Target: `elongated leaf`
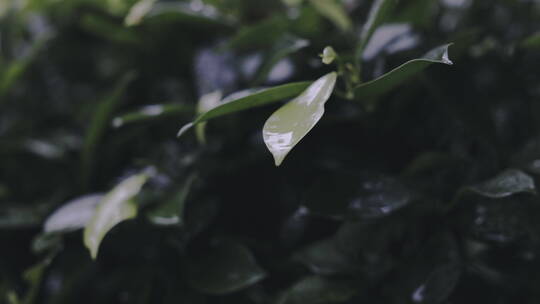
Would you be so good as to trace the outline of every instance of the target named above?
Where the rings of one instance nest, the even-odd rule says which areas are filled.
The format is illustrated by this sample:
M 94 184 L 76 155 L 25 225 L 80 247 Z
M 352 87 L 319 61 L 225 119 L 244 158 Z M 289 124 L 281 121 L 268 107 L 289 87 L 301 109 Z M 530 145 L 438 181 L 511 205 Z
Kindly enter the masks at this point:
M 303 279 L 295 284 L 280 301 L 277 302 L 280 304 L 302 304 L 306 303 L 315 304 L 341 303 L 351 298 L 358 290 L 354 281 L 346 280 L 331 279 L 319 276 L 311 276 Z
M 222 92 L 218 90 L 204 95 L 200 97 L 198 102 L 197 109 L 197 114 L 201 114 L 207 112 L 212 109 L 219 105 L 222 98 Z M 205 128 L 206 130 L 206 122 L 202 122 L 204 123 L 199 123 L 196 127 L 196 136 L 199 143 L 204 144 L 206 143 Z
M 86 226 L 84 232 L 84 244 L 90 251 L 92 258 L 95 259 L 101 242 L 107 233 L 116 225 L 121 222 L 136 216 L 137 212 L 137 207 L 132 200 L 139 192 L 142 187 L 148 179 L 148 174 L 142 173 L 130 177 L 123 181 L 106 194 L 99 204 L 94 214 Z
M 361 58 L 363 51 L 370 39 L 373 33 L 380 24 L 385 20 L 389 13 L 396 3 L 396 0 L 374 0 L 369 13 L 368 18 L 362 29 L 360 37 L 360 41 L 357 50 L 357 58 Z
M 320 78 L 312 84 L 300 95 L 280 108 L 269 117 L 263 128 L 263 137 L 267 147 L 273 155 L 276 166 L 279 166 L 286 156 L 294 147 L 316 124 L 320 119 L 324 113 L 324 106 L 333 91 L 336 80 L 337 74 L 334 71 Z
M 383 75 L 371 81 L 361 84 L 355 88 L 354 92 L 356 98 L 370 98 L 378 96 L 389 91 L 403 83 L 432 64 L 437 63 L 451 65 L 453 64 L 448 57 L 448 47 L 452 44 L 448 44 L 436 48 L 430 51 L 420 58 L 411 60 Z
M 118 128 L 126 125 L 143 122 L 158 120 L 165 117 L 169 117 L 176 116 L 180 114 L 192 113 L 193 108 L 190 106 L 182 104 L 158 104 L 154 105 L 148 105 L 143 107 L 136 111 L 128 113 L 115 117 L 112 122 L 113 127 Z
M 321 15 L 327 18 L 334 23 L 337 27 L 343 31 L 349 31 L 352 27 L 352 22 L 347 14 L 344 9 L 340 1 L 330 0 L 311 0 L 310 2 Z
M 185 183 L 177 193 L 170 199 L 166 201 L 161 205 L 154 209 L 148 213 L 148 219 L 153 223 L 157 225 L 161 225 L 165 226 L 172 225 L 182 225 L 184 222 L 184 210 L 186 199 L 189 193 L 192 184 L 194 180 L 194 176 L 190 176 Z
M 130 26 L 136 25 L 140 23 L 143 18 L 148 14 L 157 0 L 140 0 L 134 4 L 131 8 L 129 12 L 124 21 L 125 25 Z
M 73 199 L 65 204 L 48 217 L 44 225 L 44 232 L 48 233 L 67 232 L 84 228 L 93 215 L 97 206 L 103 197 L 103 194 L 91 194 Z
M 224 103 L 214 108 L 209 111 L 198 116 L 194 121 L 183 126 L 179 131 L 177 136 L 180 136 L 196 124 L 218 117 L 256 107 L 280 101 L 284 99 L 292 97 L 300 93 L 307 88 L 311 84 L 308 82 L 296 82 L 265 89 L 241 98 Z
M 188 282 L 194 288 L 205 293 L 218 295 L 234 292 L 245 288 L 258 282 L 266 277 L 266 273 L 257 263 L 249 249 L 242 245 L 235 243 L 222 244 L 205 254 L 196 258 L 191 259 L 186 266 L 188 274 Z
M 518 193 L 535 193 L 536 191 L 533 178 L 520 170 L 510 169 L 505 171 L 493 178 L 479 185 L 467 188 L 469 190 L 486 197 L 493 198 L 503 198 Z

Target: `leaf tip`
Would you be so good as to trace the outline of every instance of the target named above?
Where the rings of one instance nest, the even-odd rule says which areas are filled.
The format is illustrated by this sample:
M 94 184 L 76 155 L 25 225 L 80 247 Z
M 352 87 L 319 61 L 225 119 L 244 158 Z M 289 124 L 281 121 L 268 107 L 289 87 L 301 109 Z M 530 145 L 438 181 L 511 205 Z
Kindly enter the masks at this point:
M 177 134 L 177 138 L 181 137 L 184 134 L 195 125 L 194 124 L 192 121 L 191 123 L 189 123 L 185 125 L 179 130 Z

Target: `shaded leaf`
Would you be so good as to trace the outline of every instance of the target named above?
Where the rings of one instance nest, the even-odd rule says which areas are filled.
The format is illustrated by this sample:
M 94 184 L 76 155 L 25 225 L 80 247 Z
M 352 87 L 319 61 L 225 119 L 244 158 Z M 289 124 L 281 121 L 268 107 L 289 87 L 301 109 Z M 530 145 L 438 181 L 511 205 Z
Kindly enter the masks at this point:
M 486 197 L 493 198 L 503 198 L 518 193 L 536 193 L 534 181 L 532 177 L 522 171 L 514 169 L 510 169 L 505 171 L 493 178 L 479 185 L 467 188 L 469 190 Z
M 311 84 L 308 82 L 296 82 L 261 90 L 247 96 L 224 103 L 216 107 L 211 110 L 200 115 L 192 122 L 185 125 L 179 131 L 177 136 L 181 136 L 183 134 L 195 125 L 211 119 L 233 113 L 252 108 L 280 101 L 286 98 L 294 96 L 300 93 Z
M 430 51 L 420 58 L 411 60 L 383 75 L 371 81 L 360 84 L 354 90 L 355 98 L 373 98 L 392 90 L 429 66 L 434 63 L 438 63 L 452 65 L 453 63 L 449 60 L 448 53 L 448 47 L 452 44 L 448 44 L 436 48 Z
M 116 225 L 121 222 L 135 217 L 137 213 L 137 207 L 132 200 L 139 192 L 148 179 L 147 173 L 142 173 L 130 177 L 121 182 L 103 197 L 98 206 L 94 214 L 86 226 L 84 232 L 84 245 L 88 248 L 93 259 L 96 258 L 100 244 L 107 233 Z
M 240 50 L 249 48 L 269 46 L 273 44 L 286 32 L 288 25 L 288 20 L 283 16 L 277 15 L 275 16 L 264 20 L 254 25 L 246 26 L 241 27 L 237 33 L 231 38 L 227 44 L 228 49 L 229 48 Z
M 157 0 L 140 0 L 134 4 L 130 9 L 127 15 L 124 20 L 125 25 L 130 26 L 136 25 L 140 23 L 144 17 L 148 14 Z
M 184 221 L 183 219 L 184 215 L 184 210 L 186 199 L 189 193 L 191 187 L 195 178 L 194 176 L 190 176 L 181 188 L 173 197 L 162 204 L 155 208 L 147 214 L 148 219 L 153 223 L 157 225 L 182 225 Z
M 143 107 L 136 111 L 128 113 L 115 117 L 112 121 L 112 127 L 119 128 L 126 125 L 156 120 L 159 120 L 165 117 L 171 117 L 176 116 L 180 114 L 192 113 L 192 107 L 187 105 L 181 104 L 158 104 L 154 105 L 148 105 Z
M 369 12 L 367 20 L 363 26 L 360 36 L 360 40 L 357 49 L 357 58 L 360 59 L 364 50 L 372 35 L 379 25 L 384 22 L 386 18 L 396 3 L 396 0 L 375 0 L 372 5 Z
M 205 254 L 193 258 L 187 263 L 188 281 L 193 288 L 205 293 L 217 295 L 231 293 L 245 288 L 258 282 L 266 277 L 266 273 L 257 263 L 249 249 L 242 245 L 235 243 L 224 243 L 211 250 Z
M 26 206 L 18 204 L 7 204 L 3 203 L 0 207 L 0 228 L 24 228 L 38 226 L 42 223 L 43 219 L 49 211 L 49 206 L 45 204 Z
M 347 274 L 355 272 L 358 268 L 354 266 L 348 258 L 337 247 L 333 238 L 322 240 L 310 245 L 298 252 L 293 257 L 293 259 L 309 268 L 314 273 L 324 275 Z
M 340 1 L 330 0 L 310 0 L 311 3 L 319 13 L 323 16 L 327 18 L 335 24 L 339 29 L 343 31 L 349 31 L 352 27 L 352 22 L 344 9 L 344 8 Z
M 307 303 L 316 304 L 337 303 L 341 303 L 350 299 L 359 290 L 354 281 L 348 280 L 331 279 L 319 276 L 311 276 L 303 279 L 295 284 L 278 303 L 281 304 L 302 304 Z
M 196 24 L 224 27 L 230 27 L 234 21 L 221 14 L 211 5 L 205 4 L 193 6 L 188 2 L 170 1 L 159 1 L 153 5 L 150 11 L 146 14 L 142 20 L 149 19 L 171 19 Z
M 540 32 L 537 32 L 533 34 L 525 39 L 521 44 L 522 47 L 527 48 L 536 49 L 540 48 Z
M 320 119 L 324 113 L 324 105 L 331 95 L 333 91 L 336 80 L 337 74 L 333 72 L 320 78 L 312 84 L 296 98 L 284 105 L 270 116 L 263 127 L 263 137 L 267 147 L 274 157 L 276 166 L 279 166 L 286 156 L 294 147 L 316 124 Z
M 103 197 L 103 194 L 91 194 L 79 197 L 67 202 L 61 207 L 53 212 L 47 219 L 44 224 L 44 233 L 50 233 L 67 232 L 79 229 L 84 228 L 93 215 L 97 206 Z
M 202 95 L 199 99 L 197 107 L 197 114 L 201 114 L 209 111 L 219 105 L 222 98 L 222 94 L 221 91 L 214 91 L 214 92 Z M 204 144 L 206 140 L 205 134 L 206 122 L 196 124 L 196 136 L 199 143 Z

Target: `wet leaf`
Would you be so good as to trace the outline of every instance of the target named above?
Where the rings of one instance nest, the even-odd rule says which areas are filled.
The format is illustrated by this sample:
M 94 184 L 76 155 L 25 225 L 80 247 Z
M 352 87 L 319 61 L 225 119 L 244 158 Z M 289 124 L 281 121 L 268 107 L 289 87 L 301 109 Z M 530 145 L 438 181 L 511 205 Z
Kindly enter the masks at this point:
M 183 185 L 174 196 L 162 204 L 155 208 L 147 214 L 148 219 L 153 223 L 157 225 L 182 225 L 184 222 L 184 210 L 186 199 L 189 193 L 191 187 L 195 178 L 194 176 L 190 176 Z
M 115 117 L 112 121 L 112 126 L 115 128 L 119 128 L 127 125 L 157 120 L 167 117 L 174 117 L 183 114 L 192 113 L 193 109 L 191 106 L 180 104 L 156 104 L 154 105 L 148 105 L 143 107 L 136 111 L 128 113 Z
M 146 182 L 149 176 L 145 173 L 141 173 L 130 177 L 121 182 L 102 198 L 94 214 L 86 226 L 84 232 L 84 245 L 88 248 L 93 259 L 97 257 L 98 250 L 102 240 L 109 231 L 115 226 L 121 222 L 135 217 L 137 213 L 137 207 L 132 199 L 138 194 L 142 187 Z
M 217 295 L 231 293 L 240 290 L 257 283 L 266 277 L 266 273 L 257 263 L 249 249 L 242 245 L 235 243 L 224 243 L 202 255 L 193 258 L 187 263 L 188 281 L 193 288 L 205 293 Z
M 61 207 L 53 212 L 47 219 L 44 224 L 44 233 L 54 233 L 74 231 L 75 230 L 84 228 L 95 212 L 97 206 L 103 197 L 103 194 L 99 193 L 100 194 L 91 194 L 79 197 L 67 202 Z
M 321 15 L 327 18 L 336 25 L 339 29 L 343 31 L 349 31 L 352 27 L 352 22 L 344 9 L 344 8 L 340 1 L 330 0 L 310 0 L 310 2 Z
M 178 137 L 182 135 L 195 125 L 208 120 L 229 114 L 264 105 L 277 102 L 282 100 L 299 94 L 309 86 L 310 82 L 297 82 L 278 86 L 258 91 L 250 95 L 221 104 L 213 109 L 198 116 L 194 121 L 183 126 L 178 133 Z
M 367 20 L 363 26 L 360 36 L 360 40 L 359 44 L 357 48 L 357 58 L 361 58 L 364 50 L 372 35 L 379 25 L 384 22 L 390 12 L 395 5 L 397 0 L 375 0 L 372 5 L 369 12 Z
M 469 190 L 486 197 L 493 198 L 503 198 L 518 193 L 531 193 L 535 194 L 536 192 L 534 181 L 532 177 L 522 171 L 514 169 L 510 169 L 505 171 L 493 178 L 479 185 L 467 188 Z
M 383 75 L 371 81 L 360 84 L 354 90 L 355 98 L 371 98 L 376 97 L 390 91 L 400 85 L 432 64 L 437 63 L 451 65 L 453 64 L 448 57 L 448 47 L 452 44 L 448 44 L 436 48 L 430 51 L 420 58 L 411 60 Z
M 267 147 L 274 157 L 276 166 L 279 166 L 286 156 L 294 147 L 317 123 L 324 113 L 324 105 L 331 95 L 333 91 L 336 80 L 337 74 L 334 71 L 320 78 L 312 84 L 300 95 L 280 108 L 269 117 L 263 128 L 263 137 Z
M 348 300 L 359 290 L 354 281 L 348 280 L 331 279 L 320 276 L 311 276 L 303 279 L 295 284 L 278 303 L 281 304 L 302 304 L 307 303 L 316 304 L 337 303 L 341 303 Z

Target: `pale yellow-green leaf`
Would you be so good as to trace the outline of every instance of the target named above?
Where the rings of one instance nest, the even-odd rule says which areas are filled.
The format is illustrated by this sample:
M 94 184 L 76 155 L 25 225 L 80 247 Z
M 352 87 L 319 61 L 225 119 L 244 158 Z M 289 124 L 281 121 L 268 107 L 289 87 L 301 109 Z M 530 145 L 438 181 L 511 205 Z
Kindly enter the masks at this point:
M 280 108 L 269 117 L 263 128 L 263 136 L 266 146 L 273 155 L 276 166 L 280 165 L 285 157 L 292 149 L 316 124 L 320 119 L 324 113 L 324 105 L 332 93 L 336 81 L 337 73 L 331 72 L 316 81 L 297 97 Z

